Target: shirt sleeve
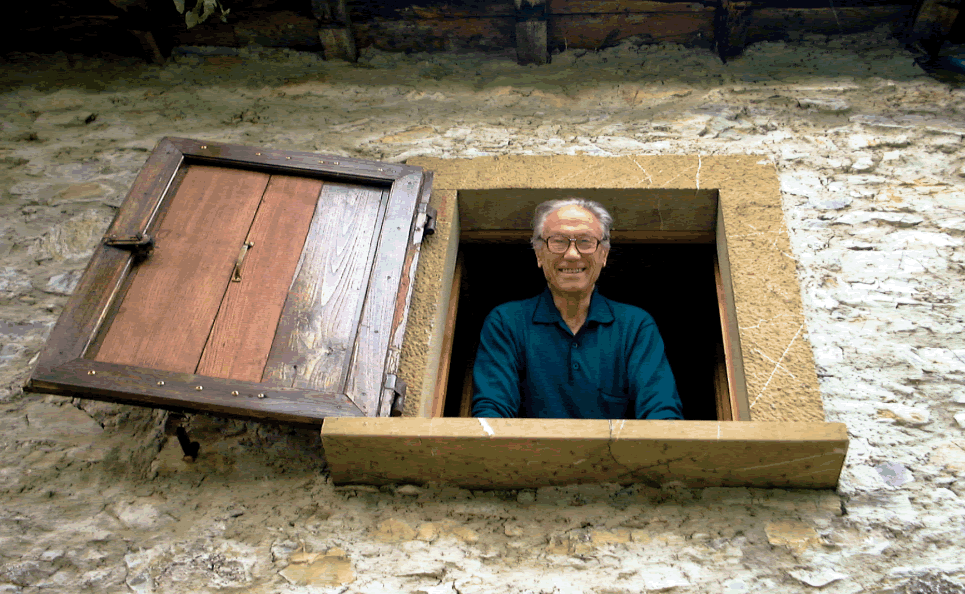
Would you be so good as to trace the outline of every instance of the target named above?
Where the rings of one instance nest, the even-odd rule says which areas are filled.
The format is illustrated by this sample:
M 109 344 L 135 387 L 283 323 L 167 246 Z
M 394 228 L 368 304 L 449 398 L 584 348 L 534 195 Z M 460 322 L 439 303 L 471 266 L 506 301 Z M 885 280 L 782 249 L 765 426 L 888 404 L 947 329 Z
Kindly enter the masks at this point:
M 515 418 L 518 414 L 521 399 L 520 382 L 521 359 L 519 347 L 511 325 L 507 324 L 498 311 L 494 310 L 485 319 L 481 333 L 473 370 L 473 387 L 472 416 L 477 417 L 500 418 Z
M 635 336 L 631 334 L 630 339 L 628 362 L 628 370 L 634 417 L 638 419 L 683 419 L 681 402 L 670 366 L 665 354 L 664 344 L 654 321 L 648 315 L 646 320 L 639 326 Z

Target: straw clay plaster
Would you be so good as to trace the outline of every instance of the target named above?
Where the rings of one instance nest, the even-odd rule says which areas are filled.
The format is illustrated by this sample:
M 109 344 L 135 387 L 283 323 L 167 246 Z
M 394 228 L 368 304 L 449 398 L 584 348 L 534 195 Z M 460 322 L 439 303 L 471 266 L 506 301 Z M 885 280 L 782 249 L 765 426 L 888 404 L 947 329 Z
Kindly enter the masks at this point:
M 407 414 L 424 417 L 431 386 L 422 386 L 438 367 L 438 354 L 430 358 L 433 331 L 425 325 L 431 317 L 437 321 L 451 273 L 452 249 L 448 234 L 456 210 L 452 204 L 453 191 L 473 189 L 530 188 L 649 188 L 718 190 L 723 214 L 751 417 L 755 421 L 825 421 L 811 349 L 807 338 L 796 271 L 781 207 L 779 182 L 773 165 L 755 156 L 634 156 L 618 157 L 560 156 L 500 156 L 469 159 L 416 158 L 407 162 L 435 172 L 432 203 L 440 207 L 438 235 L 425 244 L 413 296 L 412 311 L 403 354 L 403 376 L 417 384 L 406 407 Z M 447 253 L 433 257 L 431 250 Z

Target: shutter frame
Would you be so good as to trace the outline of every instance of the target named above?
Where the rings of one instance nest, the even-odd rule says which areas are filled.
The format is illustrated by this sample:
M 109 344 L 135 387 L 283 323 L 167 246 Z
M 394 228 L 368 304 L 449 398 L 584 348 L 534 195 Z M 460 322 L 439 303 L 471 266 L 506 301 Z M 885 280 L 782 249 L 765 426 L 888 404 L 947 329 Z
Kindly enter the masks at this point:
M 420 212 L 428 200 L 432 176 L 419 167 L 304 152 L 268 149 L 179 138 L 162 138 L 140 171 L 126 199 L 92 257 L 37 360 L 25 389 L 31 391 L 98 399 L 177 410 L 190 409 L 219 414 L 316 425 L 329 416 L 374 416 L 388 411 L 392 402 L 385 403 L 383 386 L 387 375 L 396 373 L 411 293 L 411 277 L 415 275 L 425 218 Z M 108 238 L 148 235 L 158 223 L 166 200 L 173 198 L 189 163 L 261 170 L 270 173 L 321 178 L 327 181 L 382 187 L 387 195 L 387 211 L 376 236 L 377 248 L 365 289 L 362 324 L 374 324 L 368 338 L 360 331 L 355 342 L 378 336 L 381 353 L 378 366 L 370 356 L 360 369 L 354 356 L 348 364 L 346 387 L 358 382 L 376 387 L 369 402 L 356 403 L 345 394 L 287 387 L 276 381 L 249 382 L 108 363 L 87 358 L 112 321 L 111 314 L 124 298 L 124 284 L 137 263 L 137 252 L 107 245 Z M 369 315 L 371 296 L 392 289 L 384 315 Z M 393 279 L 383 280 L 378 291 L 371 290 L 377 271 L 394 270 Z

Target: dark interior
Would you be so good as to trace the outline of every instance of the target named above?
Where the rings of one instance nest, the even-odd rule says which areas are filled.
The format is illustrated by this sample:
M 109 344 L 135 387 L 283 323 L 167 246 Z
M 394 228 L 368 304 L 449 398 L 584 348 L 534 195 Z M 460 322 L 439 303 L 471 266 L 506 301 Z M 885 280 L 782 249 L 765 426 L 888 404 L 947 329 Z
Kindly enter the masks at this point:
M 686 420 L 717 420 L 714 380 L 717 348 L 722 338 L 714 275 L 714 255 L 716 246 L 711 244 L 617 244 L 611 247 L 607 265 L 598 282 L 598 290 L 610 299 L 642 307 L 654 317 L 665 343 L 667 356 L 673 370 Z M 542 291 L 546 283 L 529 244 L 489 244 L 461 243 L 460 248 L 465 265 L 462 278 L 444 416 L 459 416 L 460 400 L 468 368 L 474 354 L 483 320 L 490 310 L 503 302 L 529 298 Z

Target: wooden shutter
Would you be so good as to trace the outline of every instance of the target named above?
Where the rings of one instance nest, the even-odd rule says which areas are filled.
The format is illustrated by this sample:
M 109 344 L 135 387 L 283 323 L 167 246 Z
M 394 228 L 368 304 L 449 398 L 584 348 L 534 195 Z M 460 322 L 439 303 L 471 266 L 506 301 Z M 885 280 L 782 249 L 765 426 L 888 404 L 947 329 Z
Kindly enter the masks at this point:
M 329 416 L 388 416 L 405 390 L 395 376 L 419 248 L 432 212 L 427 205 L 432 175 L 417 167 L 298 152 L 254 148 L 167 137 L 157 145 L 92 259 L 52 333 L 26 388 L 33 391 L 314 424 Z

